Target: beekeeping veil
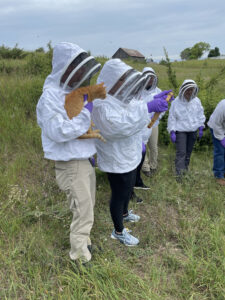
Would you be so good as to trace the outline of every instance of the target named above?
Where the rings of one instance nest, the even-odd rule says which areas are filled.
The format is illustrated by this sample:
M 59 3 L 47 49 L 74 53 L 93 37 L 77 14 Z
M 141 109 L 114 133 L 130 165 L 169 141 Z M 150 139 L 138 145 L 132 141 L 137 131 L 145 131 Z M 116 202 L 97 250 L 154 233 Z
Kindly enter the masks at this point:
M 149 67 L 145 67 L 142 72 L 144 75 L 148 75 L 149 77 L 149 79 L 147 83 L 145 88 L 149 91 L 150 91 L 154 90 L 157 86 L 158 82 L 158 79 L 156 74 L 153 68 Z
M 99 83 L 104 82 L 108 94 L 114 97 L 119 100 L 123 103 L 127 104 L 134 98 L 138 98 L 141 92 L 144 88 L 147 82 L 147 76 L 135 70 L 131 67 L 126 64 L 119 59 L 112 59 L 107 61 L 103 67 L 98 78 L 97 82 Z
M 190 100 L 194 99 L 197 95 L 199 90 L 197 85 L 195 81 L 190 79 L 186 79 L 182 84 L 179 90 L 179 98 L 184 101 L 187 100 L 184 95 L 187 90 L 191 88 L 192 89 L 193 89 L 192 95 L 191 96 L 189 100 Z
M 70 91 L 79 87 L 86 82 L 86 86 L 90 84 L 90 78 L 97 72 L 98 72 L 101 66 L 97 61 L 84 50 L 77 45 L 67 42 L 63 42 L 56 45 L 53 50 L 52 68 L 52 72 L 47 78 L 44 85 L 44 89 L 48 87 L 61 87 L 66 91 Z

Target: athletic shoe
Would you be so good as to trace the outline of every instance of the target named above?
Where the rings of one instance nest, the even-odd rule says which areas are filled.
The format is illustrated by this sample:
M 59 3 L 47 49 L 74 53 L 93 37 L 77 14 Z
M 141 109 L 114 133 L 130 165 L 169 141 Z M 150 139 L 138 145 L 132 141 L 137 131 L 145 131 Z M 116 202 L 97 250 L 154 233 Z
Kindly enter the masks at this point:
M 147 177 L 151 177 L 151 172 L 150 171 L 146 171 L 142 170 L 142 173 Z
M 139 186 L 134 186 L 135 189 L 150 190 L 150 187 L 146 186 L 143 182 L 143 184 Z
M 134 246 L 138 245 L 139 241 L 138 239 L 133 236 L 124 228 L 121 234 L 117 234 L 114 229 L 111 235 L 112 240 L 113 239 L 117 239 L 122 243 L 127 246 Z
M 137 204 L 143 203 L 143 199 L 139 197 L 133 192 L 131 198 L 132 201 L 136 201 Z
M 140 220 L 140 216 L 136 215 L 132 213 L 134 211 L 130 210 L 129 209 L 128 214 L 127 216 L 123 217 L 123 221 L 128 222 L 138 222 Z

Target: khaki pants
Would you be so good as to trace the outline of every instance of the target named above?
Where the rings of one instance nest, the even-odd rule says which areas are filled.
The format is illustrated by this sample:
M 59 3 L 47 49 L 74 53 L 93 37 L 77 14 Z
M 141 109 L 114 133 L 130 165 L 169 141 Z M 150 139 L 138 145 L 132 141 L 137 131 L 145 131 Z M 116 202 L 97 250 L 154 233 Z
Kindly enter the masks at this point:
M 94 220 L 94 211 L 95 199 L 96 183 L 95 170 L 90 163 L 89 160 L 74 160 L 70 161 L 55 161 L 56 179 L 60 189 L 66 192 L 69 207 L 73 215 L 72 222 L 70 226 L 70 239 L 71 249 L 69 255 L 72 260 L 80 259 L 85 262 L 91 260 L 91 255 L 87 247 L 87 246 L 91 244 L 90 237 L 90 232 L 92 228 Z
M 157 168 L 158 150 L 158 126 L 157 126 L 152 129 L 152 132 L 147 144 L 149 149 L 149 159 L 147 154 L 145 157 L 145 159 L 142 168 L 143 171 L 150 171 L 150 169 L 155 169 Z

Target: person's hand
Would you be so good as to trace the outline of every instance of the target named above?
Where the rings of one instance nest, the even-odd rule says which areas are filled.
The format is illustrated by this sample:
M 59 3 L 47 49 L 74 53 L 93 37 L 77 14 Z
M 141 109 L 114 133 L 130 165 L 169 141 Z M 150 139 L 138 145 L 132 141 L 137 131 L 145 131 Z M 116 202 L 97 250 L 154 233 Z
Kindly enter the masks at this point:
M 95 161 L 95 157 L 93 156 L 89 158 L 90 164 L 91 162 L 92 167 L 95 167 L 96 166 Z
M 170 138 L 173 144 L 174 143 L 176 142 L 176 135 L 175 131 L 172 130 L 170 133 Z
M 168 104 L 166 100 L 166 99 L 163 98 L 163 96 L 160 98 L 155 98 L 151 101 L 147 103 L 148 111 L 149 113 L 154 112 L 163 112 L 168 110 Z
M 203 135 L 204 126 L 200 126 L 199 129 L 199 139 L 201 139 Z
M 165 101 L 167 98 L 169 93 L 172 93 L 172 90 L 166 90 L 164 91 L 163 91 L 158 94 L 157 94 L 152 98 L 154 99 L 159 98 L 163 98 Z M 174 100 L 174 95 L 172 95 L 170 100 L 168 101 L 170 102 Z
M 168 95 L 168 94 L 172 92 L 172 90 L 165 90 L 161 92 L 160 93 L 155 95 L 154 98 L 161 98 L 162 97 L 166 98 Z
M 84 100 L 84 107 L 89 110 L 90 114 L 92 112 L 93 108 L 93 102 L 88 102 L 88 96 L 86 93 L 83 98 Z
M 143 142 L 142 145 L 142 154 L 146 153 L 146 146 Z
M 225 148 L 225 136 L 220 142 L 223 147 Z

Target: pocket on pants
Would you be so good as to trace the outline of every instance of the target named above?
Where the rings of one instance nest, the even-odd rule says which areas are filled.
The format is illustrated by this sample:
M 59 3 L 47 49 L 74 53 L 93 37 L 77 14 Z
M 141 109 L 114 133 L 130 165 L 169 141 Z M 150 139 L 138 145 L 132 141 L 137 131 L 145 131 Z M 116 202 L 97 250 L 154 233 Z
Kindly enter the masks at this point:
M 77 163 L 67 162 L 69 163 L 61 164 L 56 164 L 55 169 L 56 181 L 60 189 L 65 192 L 68 193 L 68 189 L 70 192 L 72 183 L 75 180 L 77 175 L 78 169 Z

